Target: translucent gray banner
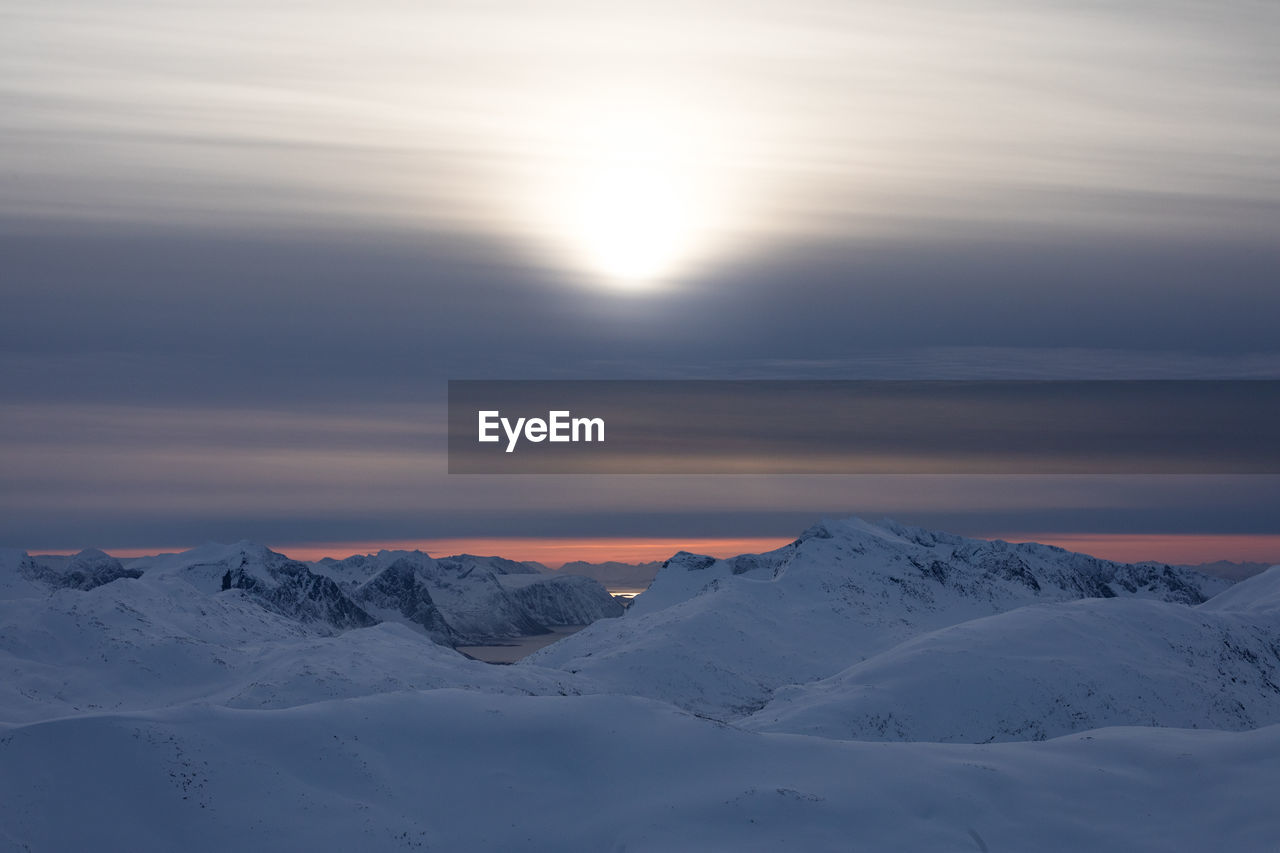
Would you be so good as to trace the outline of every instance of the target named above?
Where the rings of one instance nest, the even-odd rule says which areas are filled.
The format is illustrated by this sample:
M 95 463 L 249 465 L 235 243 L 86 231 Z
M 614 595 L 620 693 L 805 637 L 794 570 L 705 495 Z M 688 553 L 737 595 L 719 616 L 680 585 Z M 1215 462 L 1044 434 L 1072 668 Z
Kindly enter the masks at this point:
M 1023 474 L 1280 473 L 1280 380 L 1178 381 L 461 381 L 449 381 L 449 473 L 454 474 L 815 474 Z

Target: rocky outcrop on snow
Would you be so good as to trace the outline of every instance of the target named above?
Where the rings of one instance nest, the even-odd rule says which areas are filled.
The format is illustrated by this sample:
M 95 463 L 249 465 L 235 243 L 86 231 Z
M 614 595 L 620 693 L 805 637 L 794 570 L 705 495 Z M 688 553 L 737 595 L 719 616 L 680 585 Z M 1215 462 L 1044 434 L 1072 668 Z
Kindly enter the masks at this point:
M 484 645 L 548 633 L 551 627 L 586 624 L 601 618 L 620 615 L 623 610 L 600 584 L 589 579 L 543 573 L 529 564 L 496 557 L 461 555 L 436 559 L 420 551 L 385 551 L 371 555 L 321 561 L 312 565 L 344 586 L 355 600 L 372 609 L 380 618 L 404 621 L 447 645 Z
M 459 557 L 437 560 L 420 551 L 382 551 L 375 555 L 316 563 L 317 569 L 339 580 L 358 600 L 375 602 L 384 616 L 390 611 L 419 614 L 407 621 L 430 635 L 447 640 L 449 645 L 482 644 L 547 633 L 548 628 L 540 623 L 509 594 L 497 578 L 513 570 L 517 576 L 530 573 L 512 561 Z M 387 595 L 392 589 L 397 593 L 394 601 Z
M 536 575 L 509 575 L 501 578 L 501 582 L 513 599 L 540 624 L 550 627 L 587 625 L 601 619 L 621 616 L 625 609 L 600 583 L 590 578 L 580 576 Z
M 353 597 L 369 611 L 385 621 L 404 621 L 420 630 L 434 641 L 443 645 L 454 646 L 462 639 L 449 623 L 432 598 L 428 584 L 419 576 L 420 564 L 416 561 L 403 557 L 392 561 L 390 565 L 364 583 L 355 588 Z
M 227 566 L 220 581 L 221 590 L 239 589 L 281 615 L 306 623 L 318 623 L 340 630 L 371 626 L 378 621 L 349 598 L 333 580 L 313 572 L 303 563 L 291 560 L 259 546 L 246 545 L 238 548 L 238 554 L 233 552 L 217 564 Z

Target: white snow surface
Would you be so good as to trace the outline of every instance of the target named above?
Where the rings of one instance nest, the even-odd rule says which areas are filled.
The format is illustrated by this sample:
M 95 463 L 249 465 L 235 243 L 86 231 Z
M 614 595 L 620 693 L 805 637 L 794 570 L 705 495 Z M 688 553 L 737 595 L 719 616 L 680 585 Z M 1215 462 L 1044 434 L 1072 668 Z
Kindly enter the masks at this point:
M 768 553 L 721 560 L 682 553 L 671 559 L 622 620 L 602 621 L 531 656 L 526 661 L 586 675 L 611 690 L 660 699 L 721 720 L 736 719 L 760 709 L 780 686 L 822 679 L 923 633 L 1035 603 L 1068 601 L 1094 596 L 1148 598 L 1194 604 L 1229 586 L 1231 582 L 1165 566 L 1119 564 L 1047 546 L 973 540 L 885 522 L 879 525 L 853 519 L 817 524 L 791 545 Z
M 771 702 L 745 722 L 749 728 L 865 740 L 918 740 L 973 743 L 1040 739 L 1107 726 L 1140 725 L 1241 730 L 1280 722 L 1280 620 L 1255 620 L 1245 615 L 1148 600 L 1090 599 L 1050 605 L 1035 605 L 946 628 L 910 640 L 826 679 L 777 691 Z
M 624 617 L 602 620 L 514 666 L 483 665 L 431 640 L 424 621 L 470 609 L 478 625 L 497 623 L 460 590 L 474 575 L 523 612 L 548 621 L 599 596 L 592 582 L 501 560 L 395 552 L 303 565 L 250 543 L 205 546 L 186 553 L 120 561 L 94 550 L 54 561 L 0 549 L 0 850 L 272 850 L 663 851 L 754 850 L 1069 851 L 1272 850 L 1279 833 L 1280 729 L 1276 698 L 1280 567 L 1235 586 L 1183 570 L 1115 564 L 1042 546 L 991 543 L 855 519 L 818 525 L 787 549 L 723 560 L 678 554 Z
M 1220 593 L 1202 605 L 1202 609 L 1215 612 L 1233 612 L 1253 614 L 1260 618 L 1272 617 L 1280 619 L 1280 565 L 1275 565 L 1261 573 L 1240 582 Z
M 1280 764 L 1280 727 L 1237 733 L 1140 728 L 1106 729 L 1043 743 L 968 745 L 862 743 L 747 732 L 695 718 L 666 705 L 625 696 L 525 697 L 438 690 L 389 693 L 265 712 L 194 704 L 147 713 L 84 715 L 0 730 L 0 850 L 113 850 L 770 851 L 785 850 L 1038 851 L 1045 853 L 1222 850 L 1245 853 L 1274 850 L 1276 769 Z
M 558 692 L 571 690 L 567 674 L 532 667 L 505 673 L 466 657 L 398 624 L 380 624 L 335 634 L 326 626 L 304 623 L 273 612 L 238 589 L 206 593 L 203 567 L 190 574 L 171 562 L 136 579 L 124 578 L 89 590 L 59 589 L 32 597 L 0 599 L 0 721 L 23 722 L 88 712 L 152 709 L 190 701 L 214 701 L 233 707 L 273 708 L 393 690 L 464 686 L 512 692 Z

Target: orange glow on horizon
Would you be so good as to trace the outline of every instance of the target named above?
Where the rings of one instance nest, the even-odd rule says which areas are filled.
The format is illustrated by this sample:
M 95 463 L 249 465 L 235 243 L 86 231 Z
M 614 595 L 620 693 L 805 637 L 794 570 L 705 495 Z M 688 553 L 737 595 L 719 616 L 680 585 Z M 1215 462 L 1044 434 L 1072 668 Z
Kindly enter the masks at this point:
M 296 560 L 314 560 L 391 550 L 421 550 L 438 557 L 464 553 L 540 562 L 553 569 L 571 561 L 640 563 L 665 560 L 680 550 L 720 557 L 772 551 L 794 540 L 790 537 L 649 538 L 639 537 L 457 537 L 453 538 L 282 544 L 268 546 Z M 1117 561 L 1130 562 L 1151 561 L 1188 564 L 1218 561 L 1280 563 L 1280 534 L 1117 534 L 1018 532 L 985 534 L 979 537 L 1017 542 L 1038 542 Z M 109 548 L 104 550 L 121 559 L 185 550 L 191 546 Z M 74 554 L 80 549 L 43 549 L 31 553 L 52 554 Z
M 693 539 L 620 537 L 576 538 L 503 537 L 454 538 L 384 542 L 329 543 L 288 545 L 274 548 L 294 559 L 317 560 L 325 556 L 341 557 L 356 553 L 371 553 L 380 550 L 422 550 L 434 556 L 445 556 L 466 553 L 484 556 L 495 555 L 515 560 L 539 562 L 553 569 L 572 561 L 640 563 L 665 560 L 682 550 L 719 557 L 727 557 L 745 553 L 759 553 L 774 550 L 794 541 L 794 537 L 697 538 Z

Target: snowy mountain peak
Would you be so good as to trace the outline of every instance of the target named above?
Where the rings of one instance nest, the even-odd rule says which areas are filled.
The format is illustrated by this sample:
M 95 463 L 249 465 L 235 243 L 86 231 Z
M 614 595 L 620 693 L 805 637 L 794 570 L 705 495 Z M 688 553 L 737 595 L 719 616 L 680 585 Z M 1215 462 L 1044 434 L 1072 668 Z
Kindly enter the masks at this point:
M 694 554 L 686 551 L 680 551 L 661 564 L 663 569 L 690 571 L 698 571 L 708 568 L 716 563 L 717 559 L 711 556 Z
M 87 549 L 69 557 L 57 556 L 23 556 L 18 562 L 18 574 L 28 582 L 48 590 L 75 589 L 86 591 L 122 578 L 136 578 L 142 573 L 137 570 L 125 568 L 119 560 L 97 549 Z
M 432 562 L 434 558 L 427 552 L 417 549 L 409 550 L 399 549 L 395 550 L 381 549 L 376 554 L 371 556 L 379 565 L 386 566 L 397 560 L 407 559 L 416 563 L 425 564 Z M 359 560 L 359 555 L 347 558 L 349 560 Z
M 307 565 L 256 543 L 242 541 L 232 544 L 208 543 L 181 553 L 135 559 L 129 562 L 129 569 L 160 579 L 166 578 L 183 582 L 208 595 L 215 595 L 237 590 L 263 607 L 282 616 L 327 630 L 344 630 L 372 625 L 376 621 L 345 594 L 333 580 L 315 572 Z
M 891 519 L 883 519 L 877 524 L 858 517 L 848 517 L 839 519 L 827 518 L 805 530 L 792 544 L 795 548 L 813 540 L 840 539 L 847 542 L 857 542 L 861 541 L 898 546 L 913 543 L 931 547 L 941 541 L 960 540 L 960 537 L 901 524 Z
M 541 574 L 540 570 L 531 564 L 494 556 L 479 556 L 467 554 L 463 554 L 440 558 L 437 561 L 441 568 L 459 572 L 466 572 L 478 569 L 488 571 L 496 575 L 508 575 Z
M 534 655 L 530 660 L 585 673 L 614 687 L 673 702 L 698 712 L 727 719 L 756 709 L 781 685 L 822 678 L 919 634 L 1031 604 L 1091 598 L 1148 598 L 1190 605 L 1199 604 L 1229 583 L 1168 566 L 1120 564 L 1042 546 L 987 541 L 913 528 L 890 521 L 875 524 L 853 518 L 815 524 L 793 543 L 775 551 L 720 560 L 681 552 L 666 563 L 648 590 L 636 598 L 621 624 L 591 627 Z
M 98 549 L 86 549 L 73 556 L 62 573 L 60 586 L 86 590 L 111 582 L 120 578 L 138 578 L 142 573 L 135 569 L 126 569 L 119 560 Z
M 426 633 L 434 642 L 451 646 L 458 644 L 462 639 L 449 623 L 433 599 L 429 587 L 423 576 L 424 563 L 407 554 L 395 559 L 379 573 L 354 589 L 352 597 L 383 621 L 403 621 Z
M 383 551 L 374 556 L 355 556 L 342 560 L 325 559 L 312 565 L 315 570 L 334 580 L 357 602 L 380 620 L 401 622 L 445 645 L 480 645 L 549 633 L 549 626 L 581 624 L 621 613 L 621 608 L 599 583 L 585 579 L 547 575 L 532 565 L 499 557 L 463 554 L 435 559 L 420 551 Z

